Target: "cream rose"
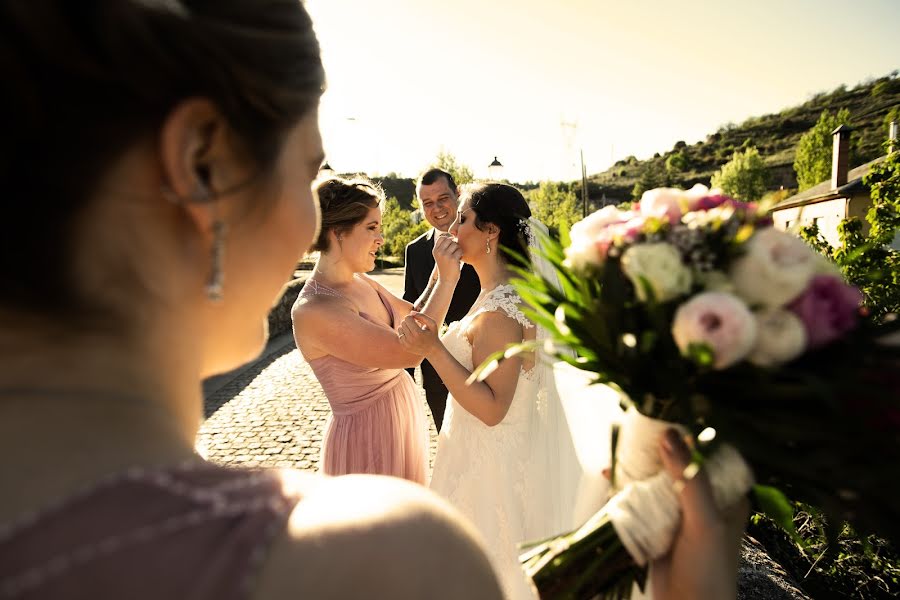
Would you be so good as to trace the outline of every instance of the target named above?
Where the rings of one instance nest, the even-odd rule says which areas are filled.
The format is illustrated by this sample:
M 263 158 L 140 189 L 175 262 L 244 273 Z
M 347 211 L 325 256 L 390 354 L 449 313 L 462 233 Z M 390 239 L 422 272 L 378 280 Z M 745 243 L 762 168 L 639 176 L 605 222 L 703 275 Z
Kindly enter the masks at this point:
M 799 238 L 791 234 L 769 227 L 757 231 L 746 244 L 746 254 L 735 261 L 730 273 L 738 295 L 752 305 L 758 304 L 767 307 L 779 307 L 783 306 L 798 296 L 805 290 L 813 276 L 823 267 L 822 263 L 824 259 Z
M 755 317 L 757 328 L 757 334 L 755 346 L 748 357 L 749 361 L 756 365 L 765 367 L 774 366 L 786 363 L 803 353 L 807 346 L 807 335 L 803 324 L 799 318 L 789 311 L 781 309 L 767 309 L 757 313 Z
M 648 296 L 644 285 L 649 285 L 657 302 L 666 302 L 690 291 L 692 281 L 690 271 L 683 263 L 680 253 L 669 243 L 653 243 L 651 244 L 638 244 L 627 249 L 621 259 L 622 269 L 636 288 L 636 294 L 639 300 L 648 301 Z

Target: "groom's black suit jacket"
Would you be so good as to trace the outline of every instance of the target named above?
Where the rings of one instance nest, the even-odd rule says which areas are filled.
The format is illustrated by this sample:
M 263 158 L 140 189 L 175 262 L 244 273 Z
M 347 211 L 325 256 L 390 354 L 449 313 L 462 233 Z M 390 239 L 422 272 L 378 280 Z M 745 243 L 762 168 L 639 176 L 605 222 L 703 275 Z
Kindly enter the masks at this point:
M 432 254 L 434 242 L 435 229 L 432 228 L 408 244 L 405 251 L 405 281 L 403 298 L 414 304 L 427 287 L 435 262 Z M 449 323 L 459 320 L 465 316 L 475 301 L 480 292 L 480 283 L 477 275 L 471 265 L 463 264 L 460 279 L 455 289 L 445 321 Z M 426 360 L 421 364 L 426 399 L 432 412 L 437 429 L 440 430 L 447 398 L 447 389 L 434 369 Z

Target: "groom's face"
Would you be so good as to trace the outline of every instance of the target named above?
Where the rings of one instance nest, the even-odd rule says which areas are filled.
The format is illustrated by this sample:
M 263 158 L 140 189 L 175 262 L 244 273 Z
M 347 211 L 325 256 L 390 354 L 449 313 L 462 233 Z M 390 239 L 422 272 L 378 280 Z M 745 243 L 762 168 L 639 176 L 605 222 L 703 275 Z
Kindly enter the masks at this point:
M 418 197 L 425 219 L 431 226 L 440 231 L 446 232 L 456 217 L 457 203 L 457 193 L 449 187 L 449 183 L 445 177 L 439 177 L 434 183 L 427 185 L 421 185 L 418 189 Z

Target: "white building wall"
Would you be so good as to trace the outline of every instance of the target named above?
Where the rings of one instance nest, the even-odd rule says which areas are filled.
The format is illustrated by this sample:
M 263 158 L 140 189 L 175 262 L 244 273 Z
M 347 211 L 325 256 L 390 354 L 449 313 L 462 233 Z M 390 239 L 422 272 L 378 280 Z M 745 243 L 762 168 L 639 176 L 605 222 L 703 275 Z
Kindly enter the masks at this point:
M 797 231 L 802 227 L 816 222 L 821 235 L 833 246 L 839 245 L 839 240 L 837 230 L 838 225 L 846 216 L 846 198 L 841 198 L 835 199 L 802 206 L 774 211 L 772 215 L 775 227 L 787 231 Z

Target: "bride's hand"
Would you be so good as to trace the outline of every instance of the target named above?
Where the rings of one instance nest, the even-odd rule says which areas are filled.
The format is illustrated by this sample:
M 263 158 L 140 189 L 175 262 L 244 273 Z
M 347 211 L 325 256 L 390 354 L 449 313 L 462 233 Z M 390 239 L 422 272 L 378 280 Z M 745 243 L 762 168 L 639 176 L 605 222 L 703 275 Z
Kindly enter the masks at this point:
M 435 262 L 441 281 L 453 283 L 457 282 L 460 276 L 460 264 L 462 253 L 457 243 L 450 233 L 439 233 L 433 249 L 433 255 Z
M 746 500 L 724 512 L 717 510 L 706 473 L 702 470 L 694 477 L 685 483 L 679 495 L 682 512 L 682 520 L 669 554 L 654 562 L 651 571 L 653 597 L 657 600 L 688 598 L 699 600 L 714 599 L 728 600 L 736 597 L 738 563 L 742 536 L 749 513 L 749 506 Z M 661 441 L 660 454 L 666 469 L 675 481 L 683 480 L 682 473 L 690 462 L 690 451 L 679 434 L 670 428 Z
M 438 335 L 438 328 L 435 320 L 423 313 L 411 312 L 403 321 L 398 331 L 398 336 L 401 344 L 408 352 L 426 357 L 440 346 L 440 341 Z

